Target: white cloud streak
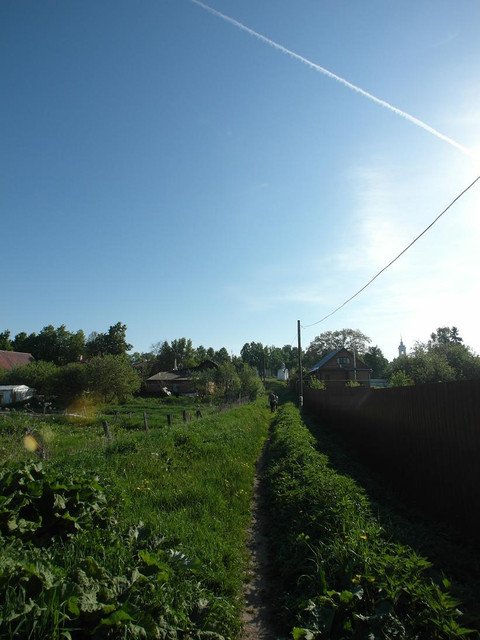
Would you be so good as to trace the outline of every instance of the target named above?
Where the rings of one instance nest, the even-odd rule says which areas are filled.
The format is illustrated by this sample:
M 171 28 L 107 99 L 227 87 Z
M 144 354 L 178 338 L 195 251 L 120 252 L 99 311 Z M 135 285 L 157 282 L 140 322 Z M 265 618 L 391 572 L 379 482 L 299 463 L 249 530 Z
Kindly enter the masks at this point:
M 240 22 L 218 11 L 198 0 L 190 0 L 193 4 L 229 23 L 277 50 L 302 63 L 315 71 L 320 73 L 332 79 L 373 102 L 378 105 L 405 119 L 411 123 L 450 145 L 469 157 L 475 158 L 474 152 L 465 146 L 437 130 L 421 120 L 368 92 L 338 75 L 302 56 L 252 29 Z

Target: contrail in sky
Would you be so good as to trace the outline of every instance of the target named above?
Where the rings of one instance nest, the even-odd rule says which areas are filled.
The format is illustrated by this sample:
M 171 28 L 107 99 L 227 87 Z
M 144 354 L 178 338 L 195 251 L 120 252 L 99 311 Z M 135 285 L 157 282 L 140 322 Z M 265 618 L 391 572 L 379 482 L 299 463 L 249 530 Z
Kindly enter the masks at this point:
M 377 104 L 404 118 L 413 124 L 423 129 L 443 141 L 449 144 L 470 157 L 474 157 L 473 152 L 468 148 L 442 133 L 421 120 L 364 90 L 360 87 L 339 76 L 325 68 L 290 50 L 282 45 L 253 30 L 242 23 L 218 11 L 198 0 L 191 0 L 191 2 L 197 5 L 206 11 L 216 16 L 255 37 L 268 45 L 297 60 L 314 70 L 325 75 L 352 90 L 360 94 Z

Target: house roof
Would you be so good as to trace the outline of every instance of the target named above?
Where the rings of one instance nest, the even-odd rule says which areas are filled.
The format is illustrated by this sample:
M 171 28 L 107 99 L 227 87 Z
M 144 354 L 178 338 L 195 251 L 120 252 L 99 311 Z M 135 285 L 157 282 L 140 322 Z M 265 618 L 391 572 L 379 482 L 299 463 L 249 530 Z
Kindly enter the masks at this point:
M 147 379 L 147 382 L 151 381 L 174 382 L 189 380 L 190 376 L 185 374 L 187 373 L 183 370 L 176 371 L 161 371 Z
M 335 358 L 340 352 L 346 351 L 351 355 L 351 351 L 343 347 L 331 352 L 325 356 L 309 370 L 309 373 L 316 371 L 324 366 L 329 362 Z M 355 370 L 360 371 L 364 370 L 366 371 L 370 371 L 370 368 L 365 366 L 365 364 L 357 355 L 356 361 L 356 365 Z M 355 367 L 348 367 L 342 366 L 343 369 L 353 370 Z
M 0 350 L 0 369 L 12 369 L 13 367 L 25 365 L 29 363 L 34 360 L 33 356 L 29 353 L 28 353 Z
M 202 371 L 206 369 L 218 368 L 218 364 L 211 360 L 207 359 L 198 365 L 189 369 L 178 369 L 167 371 L 161 371 L 147 379 L 147 381 L 157 381 L 174 382 L 191 380 L 192 372 L 198 371 Z
M 312 372 L 317 370 L 322 367 L 338 354 L 341 351 L 343 351 L 343 347 L 340 349 L 336 349 L 338 350 L 333 351 L 326 355 L 309 370 L 309 372 Z
M 20 391 L 25 391 L 29 389 L 30 388 L 26 385 L 0 385 L 0 392 L 11 391 L 15 391 L 13 390 Z

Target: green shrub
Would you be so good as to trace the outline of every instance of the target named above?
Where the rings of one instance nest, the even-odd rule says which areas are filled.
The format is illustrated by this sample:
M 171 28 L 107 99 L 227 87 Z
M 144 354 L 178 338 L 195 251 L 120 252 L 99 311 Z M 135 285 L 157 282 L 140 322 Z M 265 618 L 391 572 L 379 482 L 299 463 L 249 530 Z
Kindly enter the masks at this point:
M 314 439 L 302 422 L 298 411 L 291 405 L 285 405 L 279 412 L 274 424 L 267 473 L 271 518 L 275 525 L 272 534 L 273 554 L 278 580 L 286 624 L 295 627 L 294 638 L 345 640 L 349 638 L 377 638 L 403 640 L 420 639 L 424 640 L 437 639 L 450 640 L 463 637 L 469 633 L 458 624 L 457 604 L 448 593 L 448 582 L 437 584 L 429 575 L 430 563 L 407 547 L 385 540 L 380 524 L 373 515 L 366 493 L 350 478 L 340 475 L 330 468 L 328 458 L 316 450 Z
M 307 387 L 312 389 L 319 390 L 324 390 L 326 389 L 326 385 L 325 381 L 321 380 L 320 380 L 315 376 L 312 375 L 307 378 L 305 382 Z

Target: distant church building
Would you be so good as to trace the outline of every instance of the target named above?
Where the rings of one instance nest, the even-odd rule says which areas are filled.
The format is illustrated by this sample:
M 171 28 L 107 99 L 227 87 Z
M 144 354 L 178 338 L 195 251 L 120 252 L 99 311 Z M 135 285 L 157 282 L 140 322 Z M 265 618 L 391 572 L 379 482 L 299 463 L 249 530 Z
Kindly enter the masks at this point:
M 406 348 L 403 342 L 402 337 L 398 348 L 399 356 L 399 357 L 404 356 L 406 356 Z

